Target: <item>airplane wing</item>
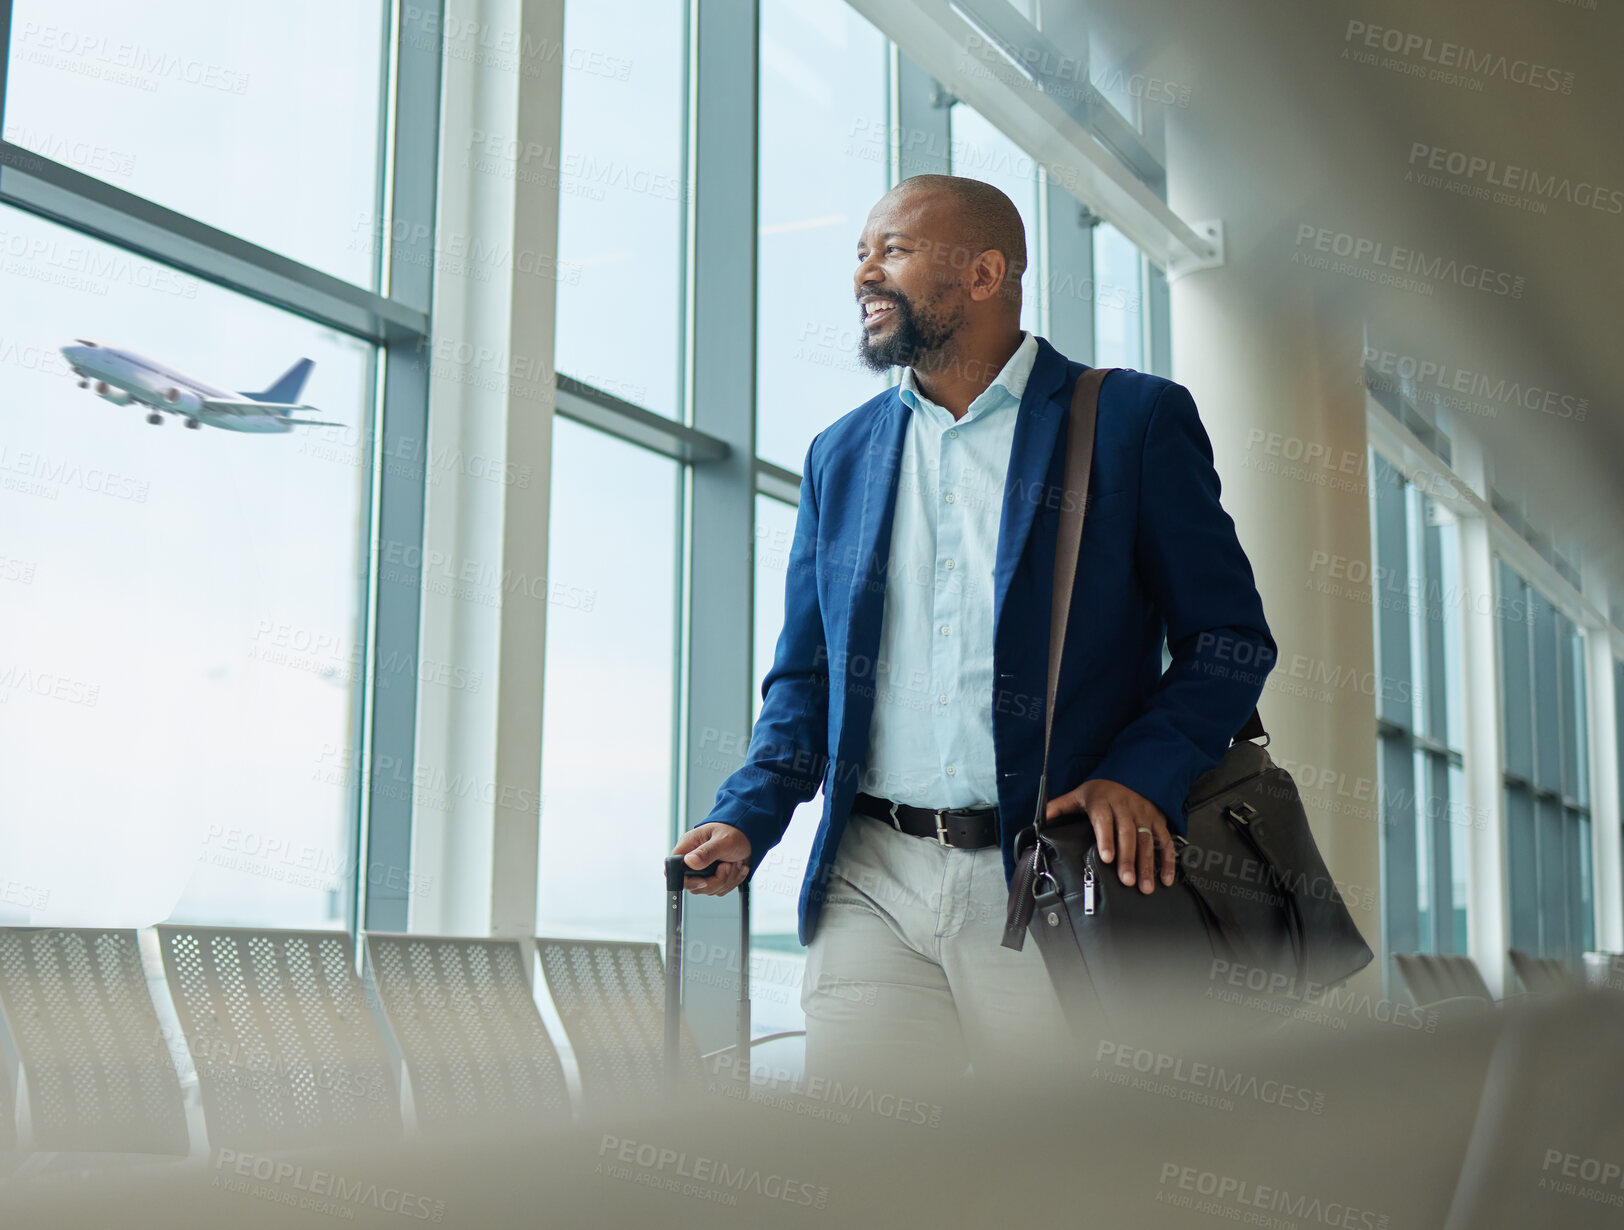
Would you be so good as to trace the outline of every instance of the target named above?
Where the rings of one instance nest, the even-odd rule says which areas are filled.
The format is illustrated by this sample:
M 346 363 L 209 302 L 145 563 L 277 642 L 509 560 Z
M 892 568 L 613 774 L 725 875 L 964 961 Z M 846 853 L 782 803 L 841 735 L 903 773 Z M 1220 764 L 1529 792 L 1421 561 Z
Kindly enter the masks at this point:
M 347 425 L 339 422 L 291 417 L 294 412 L 313 408 L 298 404 L 261 402 L 250 399 L 235 399 L 215 398 L 202 400 L 202 408 L 207 411 L 244 417 L 272 417 L 296 425 L 329 426 L 342 426 Z
M 202 400 L 202 407 L 207 410 L 249 417 L 278 417 L 283 414 L 311 408 L 302 405 L 260 402 L 250 399 L 207 398 Z

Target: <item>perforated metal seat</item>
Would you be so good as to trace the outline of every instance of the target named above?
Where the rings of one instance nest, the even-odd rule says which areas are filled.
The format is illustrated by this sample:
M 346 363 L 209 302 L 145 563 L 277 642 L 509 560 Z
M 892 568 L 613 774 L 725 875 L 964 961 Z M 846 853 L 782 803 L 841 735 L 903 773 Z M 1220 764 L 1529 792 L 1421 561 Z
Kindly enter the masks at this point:
M 1597 951 L 1584 953 L 1583 960 L 1587 984 L 1594 987 L 1617 991 L 1624 991 L 1624 954 Z
M 560 1122 L 570 1118 L 569 1094 L 560 1060 L 536 1007 L 517 941 L 368 933 L 365 940 L 368 963 L 379 1000 L 393 1031 L 410 1079 L 417 1124 L 427 1133 L 449 1132 L 503 1119 Z
M 161 926 L 157 930 L 172 999 L 196 1068 L 211 1148 L 272 1149 L 335 1141 L 369 1141 L 401 1134 L 398 1096 L 386 1052 L 357 975 L 349 936 L 340 932 L 303 932 Z
M 16 1113 L 16 1104 L 15 1093 L 10 1077 L 9 1064 L 0 1063 L 0 1154 L 17 1149 L 15 1125 Z
M 135 930 L 79 929 L 0 929 L 0 1003 L 16 1045 L 27 1090 L 29 1146 L 38 1151 L 129 1152 L 180 1155 L 188 1153 L 188 1137 L 178 1076 L 152 1005 Z M 12 1091 L 6 1089 L 6 1120 L 0 1138 L 12 1136 Z
M 1438 973 L 1438 981 L 1446 998 L 1476 998 L 1488 1002 L 1493 1002 L 1493 996 L 1474 961 L 1471 957 L 1459 954 L 1441 954 L 1433 957 Z
M 664 1087 L 664 970 L 658 944 L 538 937 L 537 945 L 548 990 L 573 1049 L 580 1073 L 583 1102 L 589 1108 L 657 1100 Z M 697 1044 L 684 1021 L 681 1031 L 680 1063 L 685 1087 L 704 1088 L 703 1069 Z
M 1425 958 L 1425 954 L 1394 954 L 1394 963 L 1415 1003 L 1422 1006 L 1435 1002 L 1441 997 L 1434 972 Z
M 1527 991 L 1532 994 L 1548 994 L 1567 990 L 1579 985 L 1579 981 L 1568 969 L 1560 959 L 1540 957 L 1520 949 L 1509 949 L 1509 956 L 1513 969 Z
M 1491 1005 L 1493 997 L 1471 957 L 1457 954 L 1395 954 L 1394 961 L 1417 1006 L 1478 1002 Z

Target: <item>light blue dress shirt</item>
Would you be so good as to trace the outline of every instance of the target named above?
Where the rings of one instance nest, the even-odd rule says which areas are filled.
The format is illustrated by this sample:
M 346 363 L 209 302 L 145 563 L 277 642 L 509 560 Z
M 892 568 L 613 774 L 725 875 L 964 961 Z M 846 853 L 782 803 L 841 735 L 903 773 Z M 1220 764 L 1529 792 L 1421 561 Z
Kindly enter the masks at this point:
M 934 808 L 994 805 L 998 799 L 992 715 L 994 570 L 1008 468 L 1019 405 L 1038 352 L 1037 339 L 1029 330 L 1001 372 L 958 421 L 921 392 L 909 367 L 898 390 L 911 415 L 901 456 L 875 683 L 876 694 L 861 790 L 897 802 Z

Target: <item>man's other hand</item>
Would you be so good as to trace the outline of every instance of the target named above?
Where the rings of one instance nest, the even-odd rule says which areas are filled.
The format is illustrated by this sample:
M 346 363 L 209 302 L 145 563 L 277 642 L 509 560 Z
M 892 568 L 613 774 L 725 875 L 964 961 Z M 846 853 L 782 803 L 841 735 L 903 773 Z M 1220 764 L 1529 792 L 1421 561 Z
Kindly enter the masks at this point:
M 720 859 L 720 865 L 712 877 L 686 876 L 683 887 L 698 895 L 726 895 L 743 882 L 750 872 L 751 845 L 746 835 L 733 826 L 718 822 L 706 822 L 684 833 L 672 851 L 672 855 L 682 855 L 689 867 L 701 870 Z
M 1124 785 L 1105 779 L 1090 779 L 1072 791 L 1048 801 L 1044 818 L 1053 819 L 1069 814 L 1084 813 L 1092 824 L 1101 861 L 1117 864 L 1122 884 L 1131 886 L 1137 877 L 1140 890 L 1149 895 L 1154 889 L 1156 852 L 1160 850 L 1161 882 L 1168 887 L 1174 883 L 1177 854 L 1164 814 L 1156 804 Z

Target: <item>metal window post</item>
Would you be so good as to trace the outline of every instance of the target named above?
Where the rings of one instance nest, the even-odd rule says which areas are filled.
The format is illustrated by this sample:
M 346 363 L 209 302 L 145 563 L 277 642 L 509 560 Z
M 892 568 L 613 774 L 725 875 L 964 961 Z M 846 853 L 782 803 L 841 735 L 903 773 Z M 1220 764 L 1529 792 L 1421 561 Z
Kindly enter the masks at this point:
M 0 0 L 0 133 L 3 133 L 6 110 L 6 95 L 10 50 L 10 35 L 12 20 L 12 0 Z
M 691 318 L 687 361 L 691 426 L 728 444 L 728 456 L 689 469 L 689 546 L 686 588 L 688 650 L 683 769 L 683 828 L 702 822 L 732 764 L 719 750 L 747 743 L 752 724 L 753 556 L 755 493 L 755 349 L 758 6 L 751 0 L 692 0 L 688 182 L 693 188 L 689 229 Z M 748 967 L 741 894 L 723 898 L 693 897 L 686 925 L 684 1011 L 703 1052 L 717 1049 L 738 1038 L 738 983 Z
M 427 438 L 429 356 L 427 324 L 431 300 L 439 123 L 441 0 L 425 0 L 414 8 L 413 26 L 401 19 L 394 33 L 395 80 L 393 121 L 386 126 L 392 146 L 384 158 L 390 209 L 379 217 L 378 249 L 388 254 L 383 290 L 424 314 L 425 332 L 386 349 L 381 373 L 383 384 L 372 480 L 378 487 L 374 543 L 423 544 L 426 485 L 424 450 L 413 446 Z M 367 702 L 364 791 L 357 834 L 358 924 L 367 930 L 406 931 L 411 897 L 412 793 L 376 780 L 372 769 L 380 763 L 402 767 L 407 782 L 414 776 L 418 671 L 378 670 L 379 661 L 417 661 L 420 634 L 421 550 L 399 552 L 400 561 L 383 571 L 376 546 L 372 558 L 373 611 L 370 623 L 371 686 Z
M 1067 358 L 1093 366 L 1095 358 L 1095 309 L 1098 293 L 1095 281 L 1094 238 L 1100 218 L 1051 177 L 1047 177 L 1045 189 L 1048 201 L 1047 220 L 1049 339 Z
M 906 54 L 891 44 L 896 77 L 896 182 L 921 174 L 950 174 L 950 115 L 952 98 L 939 83 Z

